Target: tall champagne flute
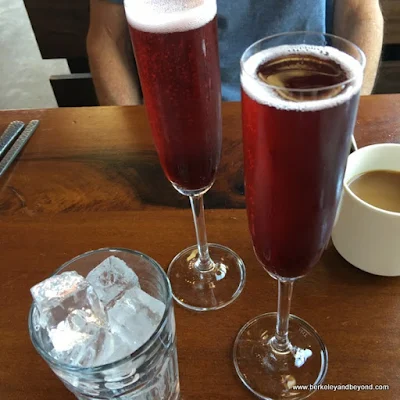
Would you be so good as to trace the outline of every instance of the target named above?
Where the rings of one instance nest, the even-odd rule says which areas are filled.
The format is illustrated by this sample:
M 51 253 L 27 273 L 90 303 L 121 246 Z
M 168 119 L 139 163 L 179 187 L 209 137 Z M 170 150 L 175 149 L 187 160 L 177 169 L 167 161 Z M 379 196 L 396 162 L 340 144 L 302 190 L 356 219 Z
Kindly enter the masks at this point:
M 232 250 L 220 245 L 207 243 L 204 215 L 203 195 L 212 187 L 220 158 L 222 141 L 220 73 L 217 35 L 216 0 L 125 0 L 125 8 L 147 112 L 155 144 L 164 173 L 178 192 L 189 197 L 192 209 L 197 239 L 197 245 L 184 250 L 173 259 L 168 270 L 175 300 L 183 306 L 198 311 L 218 309 L 230 304 L 242 291 L 245 279 L 245 270 L 243 262 Z
M 290 313 L 293 283 L 308 272 L 317 263 L 329 240 L 341 192 L 346 161 L 354 128 L 365 61 L 365 57 L 361 50 L 348 41 L 335 36 L 318 33 L 296 32 L 272 36 L 258 41 L 246 50 L 241 59 L 242 109 L 246 200 L 249 225 L 255 253 L 259 261 L 271 276 L 278 281 L 278 312 L 260 315 L 251 320 L 240 330 L 234 345 L 234 362 L 236 370 L 243 383 L 261 399 L 304 399 L 316 390 L 313 386 L 301 389 L 295 385 L 317 385 L 322 382 L 327 372 L 328 358 L 327 349 L 316 331 L 306 322 Z

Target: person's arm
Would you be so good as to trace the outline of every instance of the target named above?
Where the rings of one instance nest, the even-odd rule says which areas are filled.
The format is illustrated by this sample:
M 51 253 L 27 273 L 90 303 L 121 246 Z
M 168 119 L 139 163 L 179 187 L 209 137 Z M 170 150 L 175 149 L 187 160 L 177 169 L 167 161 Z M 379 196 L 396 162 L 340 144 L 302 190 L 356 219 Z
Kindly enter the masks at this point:
M 384 25 L 382 13 L 380 7 L 379 0 L 335 0 L 334 19 L 334 34 L 346 38 L 360 47 L 366 55 L 367 61 L 364 77 L 364 82 L 361 90 L 361 94 L 366 95 L 371 93 L 373 89 L 380 60 L 383 38 L 383 25 Z
M 134 61 L 124 9 L 123 5 L 115 4 L 102 0 L 90 0 L 90 24 L 87 39 L 87 49 L 90 67 L 98 99 L 100 105 L 122 105 L 141 104 L 140 88 Z

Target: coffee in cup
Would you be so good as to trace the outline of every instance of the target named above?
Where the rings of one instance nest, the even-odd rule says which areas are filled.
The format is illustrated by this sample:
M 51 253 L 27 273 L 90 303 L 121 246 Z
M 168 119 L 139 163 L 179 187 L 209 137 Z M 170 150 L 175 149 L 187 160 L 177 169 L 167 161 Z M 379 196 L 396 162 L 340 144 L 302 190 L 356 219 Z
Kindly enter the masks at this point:
M 369 273 L 385 276 L 400 276 L 400 206 L 398 202 L 400 198 L 400 144 L 377 144 L 361 148 L 349 156 L 345 174 L 343 192 L 332 234 L 332 241 L 338 252 L 351 264 Z
M 374 170 L 365 172 L 351 179 L 348 184 L 350 190 L 358 197 L 367 203 L 375 207 L 388 211 L 400 213 L 400 172 L 391 170 Z

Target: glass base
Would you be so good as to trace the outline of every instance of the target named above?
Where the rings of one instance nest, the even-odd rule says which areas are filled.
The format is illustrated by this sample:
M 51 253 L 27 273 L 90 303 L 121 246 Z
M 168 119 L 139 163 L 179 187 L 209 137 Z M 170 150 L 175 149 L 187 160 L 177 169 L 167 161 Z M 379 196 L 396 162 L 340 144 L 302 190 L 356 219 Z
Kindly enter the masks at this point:
M 233 358 L 236 371 L 245 386 L 259 398 L 268 400 L 285 399 L 297 400 L 307 398 L 317 390 L 312 386 L 322 384 L 327 372 L 328 362 L 328 352 L 318 333 L 307 323 L 294 315 L 290 315 L 289 328 L 289 338 L 291 345 L 290 350 L 285 352 L 279 352 L 272 348 L 270 341 L 275 333 L 277 312 L 260 315 L 254 318 L 241 329 L 236 338 L 234 345 Z M 294 385 L 305 385 L 300 388 Z
M 202 272 L 197 269 L 195 265 L 198 258 L 198 253 L 197 246 L 192 246 L 184 250 L 175 257 L 170 264 L 167 273 L 170 280 L 174 299 L 182 306 L 189 309 L 197 311 L 203 311 L 216 310 L 225 307 L 234 301 L 242 291 L 245 283 L 245 267 L 243 262 L 239 256 L 227 247 L 216 244 L 209 244 L 209 252 L 210 256 L 213 261 L 213 268 L 206 272 Z

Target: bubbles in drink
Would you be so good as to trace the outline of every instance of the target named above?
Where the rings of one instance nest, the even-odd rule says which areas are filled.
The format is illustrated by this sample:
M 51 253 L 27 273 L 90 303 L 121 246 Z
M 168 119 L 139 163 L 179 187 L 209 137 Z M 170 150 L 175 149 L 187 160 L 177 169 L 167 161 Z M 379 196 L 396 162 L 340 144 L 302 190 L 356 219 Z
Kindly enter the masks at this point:
M 350 55 L 331 46 L 299 45 L 284 45 L 258 52 L 247 59 L 245 53 L 241 72 L 245 166 L 246 200 L 254 248 L 258 258 L 270 273 L 287 278 L 303 276 L 314 266 L 325 248 L 330 235 L 339 198 L 351 135 L 353 131 L 362 79 L 362 64 Z
M 362 66 L 357 60 L 335 48 L 326 46 L 296 45 L 284 45 L 262 51 L 253 55 L 245 62 L 241 77 L 242 87 L 247 94 L 258 103 L 268 105 L 279 109 L 297 111 L 314 111 L 334 107 L 347 101 L 360 90 L 362 79 Z
M 216 0 L 125 0 L 125 10 L 128 22 L 134 28 L 143 31 L 156 33 L 183 32 L 199 28 L 209 22 L 215 17 L 217 9 Z
M 215 176 L 221 153 L 222 138 L 221 131 L 221 91 L 217 31 L 216 0 L 193 0 L 189 1 L 177 0 L 125 0 L 125 8 L 137 66 L 149 121 L 161 165 L 168 179 L 181 191 L 203 190 L 214 182 Z

